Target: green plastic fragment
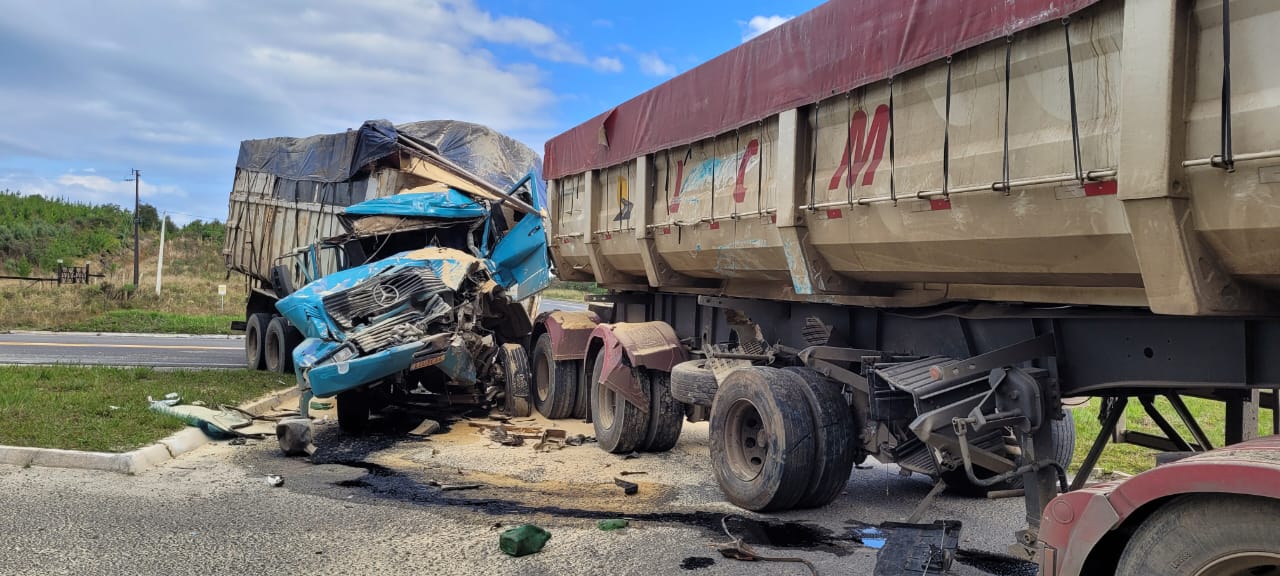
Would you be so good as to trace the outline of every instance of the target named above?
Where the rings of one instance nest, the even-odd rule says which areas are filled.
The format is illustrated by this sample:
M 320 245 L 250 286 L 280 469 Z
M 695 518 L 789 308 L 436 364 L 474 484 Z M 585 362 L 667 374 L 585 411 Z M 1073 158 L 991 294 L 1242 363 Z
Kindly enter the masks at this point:
M 313 410 L 330 410 L 333 406 L 333 402 L 324 400 L 312 400 L 309 405 L 309 408 Z
M 628 527 L 629 523 L 628 520 L 619 518 L 620 519 L 606 519 L 598 521 L 597 525 L 600 530 L 607 531 L 622 529 Z
M 500 536 L 499 545 L 501 550 L 508 555 L 516 557 L 532 554 L 539 552 L 551 537 L 550 532 L 533 524 L 524 524 L 504 531 Z

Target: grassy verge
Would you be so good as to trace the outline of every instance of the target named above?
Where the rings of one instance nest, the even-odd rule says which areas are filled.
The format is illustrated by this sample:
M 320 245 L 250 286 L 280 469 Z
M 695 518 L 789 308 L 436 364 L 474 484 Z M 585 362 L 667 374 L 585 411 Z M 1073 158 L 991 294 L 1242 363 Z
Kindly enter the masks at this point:
M 142 310 L 115 310 L 63 326 L 63 330 L 95 332 L 131 332 L 177 334 L 227 334 L 230 330 L 230 322 L 243 319 L 239 316 L 225 315 L 194 315 Z
M 148 410 L 147 395 L 158 398 L 176 391 L 186 402 L 201 400 L 210 406 L 221 404 L 236 405 L 293 384 L 291 379 L 282 381 L 282 375 L 244 370 L 230 371 L 155 371 L 145 368 L 86 368 L 69 367 L 0 367 L 0 444 L 9 445 L 116 452 L 123 452 L 152 443 L 183 428 L 182 421 Z
M 1133 474 L 1152 468 L 1156 451 L 1134 445 L 1109 443 L 1094 469 L 1101 471 L 1119 471 Z M 1183 398 L 1189 409 L 1215 448 L 1222 446 L 1225 436 L 1224 403 L 1194 398 Z M 1087 405 L 1074 410 L 1077 433 L 1074 470 L 1084 458 L 1101 427 L 1098 417 L 1102 399 L 1090 399 Z M 1137 399 L 1131 399 L 1126 408 L 1126 425 L 1128 429 L 1161 435 L 1160 430 L 1143 409 Z M 1192 437 L 1176 415 L 1168 401 L 1159 397 L 1155 402 L 1160 412 L 1183 437 L 1189 441 Z M 1270 435 L 1271 411 L 1261 409 L 1259 417 L 1259 434 Z
M 582 282 L 554 281 L 551 286 L 541 293 L 542 297 L 546 298 L 566 301 L 579 302 L 583 301 L 588 294 L 603 294 L 608 291 L 592 282 Z

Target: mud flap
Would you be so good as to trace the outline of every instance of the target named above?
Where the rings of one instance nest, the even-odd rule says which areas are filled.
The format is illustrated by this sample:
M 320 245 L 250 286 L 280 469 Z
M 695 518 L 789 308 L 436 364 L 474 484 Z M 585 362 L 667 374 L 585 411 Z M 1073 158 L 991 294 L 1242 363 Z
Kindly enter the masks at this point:
M 960 521 L 938 521 L 931 524 L 909 524 L 886 522 L 880 527 L 889 533 L 884 546 L 879 552 L 873 576 L 891 576 L 943 574 L 950 568 L 958 548 L 961 525 Z

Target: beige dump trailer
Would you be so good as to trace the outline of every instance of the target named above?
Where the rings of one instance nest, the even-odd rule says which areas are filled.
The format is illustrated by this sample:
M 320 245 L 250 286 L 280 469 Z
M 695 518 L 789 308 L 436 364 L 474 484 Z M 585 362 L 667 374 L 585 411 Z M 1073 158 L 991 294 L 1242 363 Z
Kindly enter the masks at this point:
M 1255 434 L 1257 410 L 1280 384 L 1280 323 L 1274 319 L 1280 261 L 1280 1 L 1262 0 L 959 0 L 945 1 L 864 0 L 826 3 L 547 142 L 553 256 L 560 278 L 594 281 L 611 290 L 600 318 L 558 313 L 536 328 L 547 340 L 534 359 L 539 408 L 556 415 L 591 413 L 601 447 L 617 452 L 670 447 L 685 417 L 709 418 L 716 479 L 730 501 L 757 511 L 819 506 L 839 497 L 860 498 L 850 467 L 870 455 L 966 491 L 1025 486 L 1030 529 L 1021 534 L 1022 552 L 1033 553 L 1044 507 L 1058 492 L 1081 486 L 1109 437 L 1167 450 L 1205 450 L 1210 444 L 1180 400 L 1187 393 L 1225 401 L 1229 444 Z M 1072 483 L 1064 474 L 1073 457 L 1074 427 L 1061 397 L 1105 396 L 1105 426 Z M 1161 435 L 1125 432 L 1116 422 L 1129 398 L 1138 398 L 1161 426 Z M 1184 438 L 1154 409 L 1154 396 L 1167 396 L 1192 436 Z

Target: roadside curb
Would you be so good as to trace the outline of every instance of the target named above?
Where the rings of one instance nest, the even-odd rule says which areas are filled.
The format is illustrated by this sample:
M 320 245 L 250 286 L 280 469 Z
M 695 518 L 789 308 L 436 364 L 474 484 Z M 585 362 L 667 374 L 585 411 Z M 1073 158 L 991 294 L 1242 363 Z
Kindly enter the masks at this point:
M 240 340 L 244 338 L 244 334 L 174 334 L 152 333 L 110 332 L 57 331 L 33 330 L 7 330 L 0 333 L 1 334 L 24 335 L 58 335 L 81 336 L 114 336 L 133 337 L 166 338 L 215 339 Z
M 112 453 L 11 446 L 0 446 L 0 465 L 10 465 L 22 467 L 52 467 L 107 471 L 134 475 L 195 449 L 211 441 L 200 429 L 192 427 L 188 427 L 153 444 L 126 453 Z M 260 416 L 290 401 L 296 402 L 298 398 L 297 387 L 273 393 L 241 405 L 240 409 L 254 416 Z

